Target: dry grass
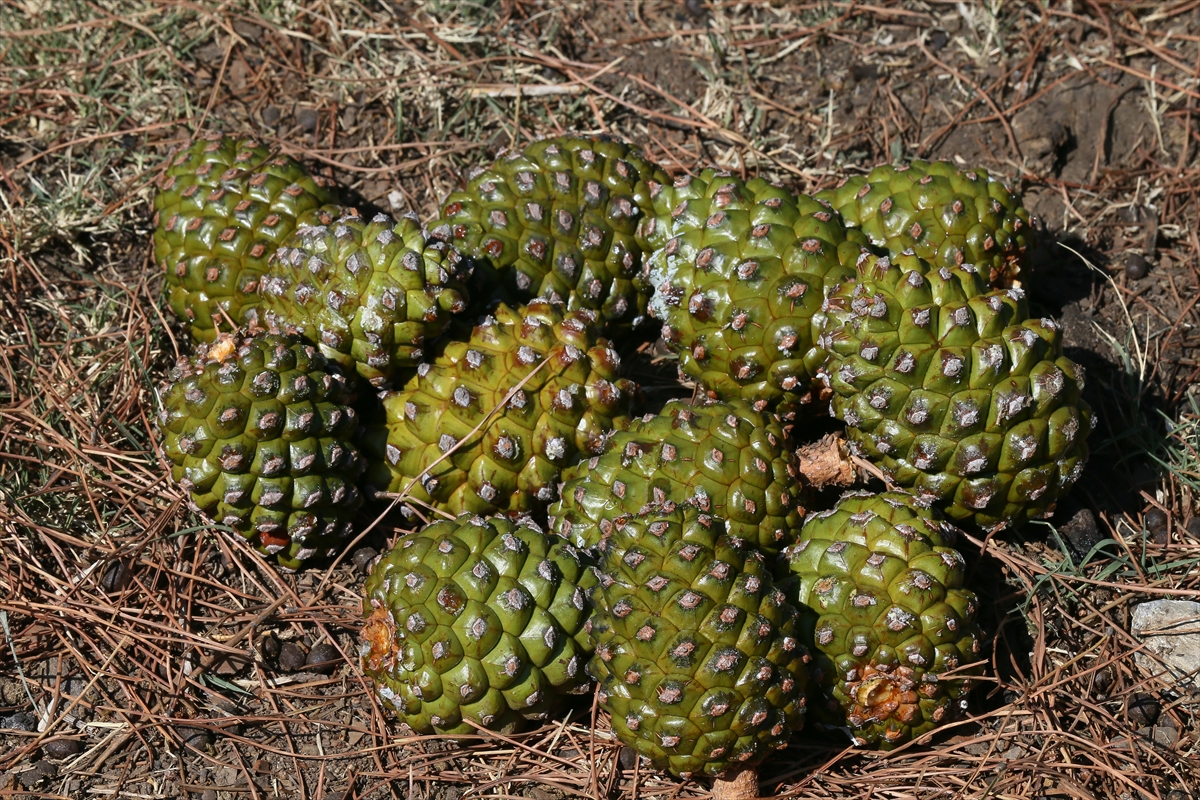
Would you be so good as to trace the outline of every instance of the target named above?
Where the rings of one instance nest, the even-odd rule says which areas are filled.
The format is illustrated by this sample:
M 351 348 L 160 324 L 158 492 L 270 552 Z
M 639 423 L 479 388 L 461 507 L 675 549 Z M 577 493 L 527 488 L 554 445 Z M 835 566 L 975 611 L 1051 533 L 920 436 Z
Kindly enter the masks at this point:
M 319 0 L 226 4 L 147 0 L 0 0 L 0 679 L 0 792 L 60 796 L 171 797 L 215 789 L 221 797 L 658 797 L 701 797 L 707 789 L 623 767 L 604 719 L 585 703 L 560 722 L 518 737 L 457 745 L 395 739 L 357 670 L 355 637 L 361 573 L 352 559 L 291 577 L 273 572 L 248 548 L 201 525 L 166 479 L 153 445 L 157 384 L 178 351 L 178 328 L 162 316 L 161 281 L 147 262 L 149 180 L 165 152 L 199 130 L 255 131 L 335 178 L 363 203 L 429 215 L 463 166 L 487 159 L 497 148 L 563 130 L 607 131 L 637 142 L 675 173 L 712 163 L 811 190 L 850 170 L 899 157 L 938 156 L 983 163 L 1025 186 L 1030 203 L 1072 247 L 1100 265 L 1101 276 L 1058 250 L 1030 288 L 1041 312 L 1064 318 L 1072 354 L 1090 367 L 1090 396 L 1101 412 L 1093 468 L 1076 494 L 1098 516 L 1101 542 L 1082 565 L 1047 527 L 973 543 L 993 662 L 970 721 L 884 756 L 852 750 L 820 735 L 802 735 L 764 770 L 764 792 L 799 798 L 1186 798 L 1200 785 L 1195 698 L 1134 663 L 1128 616 L 1142 600 L 1200 596 L 1200 530 L 1191 524 L 1200 477 L 1200 413 L 1191 387 L 1200 374 L 1196 140 L 1200 140 L 1200 2 L 892 3 L 675 2 L 606 0 L 557 4 L 439 0 L 398 4 Z M 274 643 L 333 644 L 344 657 L 332 673 L 283 671 L 265 650 Z M 1140 281 L 1121 270 L 1128 252 L 1149 255 L 1154 270 Z M 382 548 L 396 521 L 387 516 L 362 544 Z M 1135 708 L 1149 696 L 1162 708 L 1152 729 Z M 1148 509 L 1165 511 L 1166 528 L 1143 523 Z

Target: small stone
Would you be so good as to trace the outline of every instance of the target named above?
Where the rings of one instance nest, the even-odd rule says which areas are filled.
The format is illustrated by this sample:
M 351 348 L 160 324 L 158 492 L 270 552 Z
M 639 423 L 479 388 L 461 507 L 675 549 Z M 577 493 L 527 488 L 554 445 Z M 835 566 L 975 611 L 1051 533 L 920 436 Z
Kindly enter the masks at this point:
M 929 45 L 932 50 L 939 51 L 945 48 L 949 41 L 949 35 L 944 31 L 936 29 L 929 34 Z
M 701 18 L 707 13 L 707 9 L 703 0 L 686 0 L 685 4 L 685 8 L 688 14 L 695 18 Z
M 1094 514 L 1090 509 L 1081 507 L 1064 523 L 1059 528 L 1059 532 L 1066 541 L 1073 557 L 1078 560 L 1084 559 L 1101 540 L 1099 529 Z
M 1125 268 L 1126 276 L 1132 280 L 1137 280 L 1145 277 L 1148 273 L 1149 265 L 1146 259 L 1143 255 L 1136 253 L 1130 253 L 1126 256 L 1125 263 Z
M 205 789 L 201 794 L 201 800 L 218 800 L 218 796 L 216 791 L 212 789 Z
M 47 760 L 43 759 L 35 763 L 28 769 L 22 772 L 17 776 L 19 781 L 24 788 L 28 790 L 32 790 L 44 781 L 58 776 L 58 767 Z
M 1001 757 L 1007 760 L 1015 760 L 1023 758 L 1028 754 L 1028 751 L 1020 745 L 1015 744 L 1004 752 Z
M 1161 747 L 1170 748 L 1179 739 L 1179 733 L 1176 728 L 1168 726 L 1153 726 L 1139 729 L 1138 733 Z
M 295 114 L 295 118 L 298 125 L 305 131 L 310 133 L 316 130 L 319 120 L 319 112 L 315 109 L 301 107 L 296 109 Z
M 1108 693 L 1114 682 L 1115 677 L 1113 668 L 1110 666 L 1106 666 L 1096 671 L 1093 681 L 1093 686 L 1098 695 L 1107 696 Z
M 342 660 L 340 652 L 332 645 L 328 643 L 321 643 L 312 648 L 307 657 L 305 667 L 307 671 L 323 674 L 330 674 L 334 672 Z
M 262 110 L 262 119 L 265 125 L 272 127 L 276 127 L 282 116 L 282 111 L 277 106 L 269 105 Z
M 620 766 L 625 769 L 633 769 L 637 764 L 638 755 L 636 750 L 627 746 L 622 746 L 619 752 L 618 758 Z
M 240 19 L 235 19 L 232 24 L 233 30 L 241 37 L 252 42 L 257 41 L 262 34 L 263 29 L 257 25 Z
M 83 750 L 83 745 L 78 739 L 55 739 L 42 745 L 42 752 L 45 757 L 53 759 L 64 759 L 77 754 Z
M 222 655 L 213 665 L 212 670 L 215 674 L 222 676 L 233 676 L 241 673 L 250 666 L 251 660 L 246 656 L 231 653 Z
M 305 668 L 307 658 L 307 654 L 302 646 L 293 642 L 289 642 L 282 645 L 278 658 L 279 668 L 286 672 L 296 672 Z
M 983 756 L 988 754 L 994 746 L 993 741 L 989 739 L 984 739 L 970 742 L 963 747 L 964 751 L 973 756 Z
M 1200 602 L 1164 599 L 1137 604 L 1133 609 L 1130 628 L 1132 635 L 1146 646 L 1134 653 L 1135 664 L 1145 676 L 1157 676 L 1160 681 L 1174 690 L 1187 689 L 1200 689 L 1200 627 L 1196 624 L 1200 616 Z
M 1159 717 L 1161 705 L 1154 696 L 1144 693 L 1136 693 L 1127 702 L 1127 713 L 1130 723 L 1139 728 L 1153 726 Z
M 215 66 L 219 66 L 225 57 L 226 51 L 225 46 L 219 39 L 193 50 L 193 54 L 197 63 Z
M 1167 515 L 1160 509 L 1153 507 L 1144 512 L 1144 524 L 1147 531 L 1152 535 L 1152 539 L 1155 544 L 1167 544 L 1169 540 Z
M 354 551 L 351 557 L 352 562 L 360 573 L 365 575 L 370 573 L 373 567 L 375 561 L 379 554 L 375 549 L 368 547 L 361 547 Z
M 37 723 L 37 719 L 32 713 L 24 712 L 18 712 L 8 715 L 0 716 L 0 729 L 4 729 L 29 732 L 36 730 Z
M 1166 796 L 1166 800 L 1189 800 L 1189 796 L 1184 791 L 1177 789 L 1171 789 Z

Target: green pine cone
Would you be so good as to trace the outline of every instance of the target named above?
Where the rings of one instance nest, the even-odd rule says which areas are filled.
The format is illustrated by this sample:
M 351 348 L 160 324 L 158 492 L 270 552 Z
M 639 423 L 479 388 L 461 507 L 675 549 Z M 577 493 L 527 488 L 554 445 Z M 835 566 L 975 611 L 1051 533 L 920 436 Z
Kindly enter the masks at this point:
M 895 255 L 910 250 L 936 267 L 972 264 L 994 285 L 1008 288 L 1028 268 L 1029 254 L 1039 234 L 1040 222 L 1026 210 L 1007 186 L 982 168 L 964 170 L 948 162 L 917 161 L 900 168 L 888 165 L 876 167 L 867 175 L 845 179 L 837 188 L 818 193 L 817 198 L 827 201 L 842 215 L 848 225 L 861 229 L 873 245 Z
M 486 294 L 521 303 L 537 296 L 566 306 L 568 310 L 589 309 L 598 312 L 602 325 L 636 326 L 644 317 L 650 289 L 642 280 L 642 257 L 647 247 L 635 237 L 640 219 L 651 213 L 650 184 L 667 182 L 667 175 L 626 144 L 603 138 L 569 135 L 536 142 L 519 151 L 504 151 L 491 166 L 471 172 L 465 189 L 451 194 L 443 204 L 440 219 L 431 225 L 431 235 L 446 242 L 481 275 Z
M 931 269 L 910 255 L 898 262 L 885 258 L 874 259 L 861 271 L 860 280 L 842 285 L 825 301 L 829 320 L 821 341 L 833 354 L 825 371 L 834 396 L 833 413 L 847 424 L 851 451 L 879 466 L 892 481 L 924 499 L 939 503 L 950 517 L 989 528 L 1020 523 L 1046 512 L 1076 481 L 1087 459 L 1086 439 L 1093 425 L 1091 410 L 1081 396 L 1082 370 L 1062 354 L 1061 331 L 1052 319 L 1030 320 L 1018 288 L 971 296 L 980 279 L 970 267 Z
M 645 416 L 607 438 L 603 453 L 564 471 L 561 499 L 550 508 L 551 530 L 581 548 L 597 548 L 628 518 L 643 515 L 666 504 L 693 503 L 703 511 L 726 521 L 729 537 L 771 555 L 794 541 L 808 505 L 807 491 L 799 477 L 778 422 L 743 400 L 692 407 L 678 401 L 669 402 L 658 416 Z
M 317 343 L 325 356 L 380 387 L 395 379 L 402 370 L 414 368 L 424 357 L 426 342 L 442 334 L 452 314 L 463 311 L 464 299 L 445 262 L 444 245 L 427 242 L 420 225 L 413 216 L 396 219 L 382 213 L 367 222 L 353 209 L 343 209 L 340 217 L 324 213 L 310 224 L 300 226 L 274 255 L 261 282 L 261 313 L 266 322 L 293 325 L 308 339 Z
M 585 666 L 591 652 L 584 629 L 591 609 L 587 591 L 597 582 L 586 561 L 569 545 L 545 534 L 529 520 L 517 522 L 464 515 L 454 520 L 442 520 L 404 537 L 376 564 L 364 586 L 362 664 L 381 701 L 396 713 L 402 725 L 414 733 L 474 734 L 478 728 L 506 732 L 517 730 L 527 721 L 546 719 L 562 695 L 588 692 L 590 685 Z
M 599 452 L 608 433 L 629 423 L 628 408 L 637 386 L 620 376 L 620 358 L 595 331 L 595 313 L 585 310 L 570 312 L 539 299 L 515 311 L 503 305 L 474 329 L 469 341 L 450 342 L 432 364 L 423 364 L 403 390 L 382 395 L 387 424 L 368 427 L 363 446 L 370 462 L 366 482 L 379 489 L 407 493 L 413 500 L 453 514 L 537 511 L 556 498 L 561 471 L 581 458 Z
M 857 231 L 848 232 L 835 211 L 807 196 L 796 197 L 758 177 L 747 182 L 709 168 L 695 178 L 684 178 L 669 187 L 655 187 L 654 202 L 657 215 L 643 223 L 642 237 L 658 245 L 647 261 L 647 277 L 655 290 L 650 313 L 662 321 L 662 337 L 678 355 L 681 373 L 697 381 L 711 399 L 756 401 L 761 411 L 781 399 L 790 403 L 812 403 L 813 378 L 827 354 L 815 344 L 826 288 L 852 276 L 865 240 Z
M 187 323 L 192 338 L 198 342 L 213 341 L 226 316 L 239 326 L 256 320 L 258 285 L 271 257 L 301 223 L 324 205 L 336 202 L 331 185 L 320 177 L 310 176 L 300 164 L 251 139 L 213 135 L 197 139 L 190 147 L 173 153 L 157 183 L 153 238 L 155 263 L 166 273 L 170 307 L 175 316 Z
M 365 464 L 354 444 L 358 426 L 353 393 L 343 376 L 333 371 L 319 353 L 293 332 L 253 330 L 240 335 L 221 334 L 213 344 L 201 344 L 192 358 L 181 358 L 161 392 L 162 406 L 159 417 L 164 452 L 171 465 L 172 478 L 187 492 L 192 507 L 207 518 L 234 529 L 285 570 L 297 569 L 310 558 L 333 555 L 349 532 L 362 498 L 356 484 Z
M 803 641 L 814 641 L 817 653 L 812 669 L 814 700 L 810 707 L 813 719 L 837 726 L 848 726 L 857 743 L 888 749 L 961 717 L 967 707 L 966 697 L 982 669 L 981 635 L 974 621 L 978 603 L 974 594 L 962 586 L 965 568 L 961 554 L 952 547 L 955 529 L 909 494 L 894 491 L 876 495 L 862 492 L 845 494 L 834 509 L 809 517 L 796 543 L 784 552 L 792 577 L 783 590 L 801 611 L 799 629 Z
M 627 517 L 604 542 L 599 586 L 592 595 L 597 608 L 588 626 L 596 649 L 588 668 L 599 683 L 598 699 L 612 716 L 612 727 L 618 738 L 655 766 L 682 777 L 720 775 L 754 766 L 773 751 L 786 746 L 792 733 L 804 727 L 809 653 L 795 627 L 797 612 L 774 585 L 762 554 L 738 546 L 726 535 L 724 522 L 693 507 L 667 503 L 644 516 Z

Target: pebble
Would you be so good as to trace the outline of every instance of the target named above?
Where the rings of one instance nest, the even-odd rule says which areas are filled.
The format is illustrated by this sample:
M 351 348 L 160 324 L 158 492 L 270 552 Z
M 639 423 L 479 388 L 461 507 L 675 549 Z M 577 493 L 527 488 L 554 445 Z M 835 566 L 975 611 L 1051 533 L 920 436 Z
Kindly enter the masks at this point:
M 630 770 L 636 766 L 638 758 L 637 750 L 627 746 L 622 746 L 619 752 L 618 758 L 620 766 L 625 769 Z
M 1003 759 L 1010 760 L 1015 760 L 1023 758 L 1030 752 L 1020 745 L 1019 744 L 1015 744 L 1003 752 L 1001 756 Z
M 1149 738 L 1161 747 L 1169 748 L 1175 744 L 1179 737 L 1179 733 L 1176 728 L 1169 726 L 1155 726 L 1139 730 L 1140 734 Z
M 354 551 L 351 558 L 352 562 L 361 574 L 369 574 L 373 566 L 375 560 L 379 554 L 375 549 L 368 547 L 361 547 Z
M 256 41 L 262 36 L 263 29 L 259 26 L 243 20 L 233 20 L 232 25 L 235 32 L 244 38 L 252 42 Z
M 305 668 L 307 658 L 307 654 L 302 646 L 293 642 L 289 642 L 282 645 L 278 658 L 279 668 L 286 672 L 296 672 Z
M 83 746 L 79 740 L 75 739 L 55 739 L 42 745 L 42 752 L 45 757 L 55 759 L 64 759 L 82 752 Z
M 262 110 L 262 119 L 265 125 L 272 127 L 276 127 L 282 116 L 282 112 L 277 106 L 269 105 Z
M 1089 508 L 1081 507 L 1066 522 L 1059 526 L 1059 533 L 1064 537 L 1073 557 L 1077 560 L 1084 559 L 1101 540 L 1099 529 L 1093 512 Z
M 305 667 L 308 671 L 323 674 L 330 674 L 334 672 L 342 660 L 341 654 L 333 645 L 326 643 L 315 645 L 307 656 Z
M 4 716 L 0 716 L 0 729 L 4 729 L 30 732 L 36 730 L 37 719 L 33 714 L 26 712 L 18 712 Z
M 316 109 L 300 107 L 295 110 L 295 118 L 298 125 L 307 132 L 311 132 L 315 131 L 319 120 L 319 113 Z
M 57 766 L 47 760 L 43 759 L 35 763 L 28 769 L 22 772 L 18 776 L 18 780 L 25 789 L 31 790 L 38 786 L 42 781 L 58 776 L 58 770 Z
M 1176 690 L 1200 689 L 1200 634 L 1195 621 L 1200 618 L 1200 602 L 1181 600 L 1162 599 L 1138 604 L 1133 609 L 1129 632 L 1146 646 L 1134 653 L 1135 664 L 1145 676 L 1155 675 L 1165 684 Z
M 1114 682 L 1114 672 L 1112 666 L 1106 666 L 1096 671 L 1093 681 L 1093 686 L 1098 695 L 1107 696 L 1109 690 L 1112 686 Z
M 1126 276 L 1132 280 L 1137 280 L 1145 277 L 1148 273 L 1149 265 L 1146 259 L 1143 255 L 1135 253 L 1131 253 L 1126 256 L 1125 263 L 1125 268 Z

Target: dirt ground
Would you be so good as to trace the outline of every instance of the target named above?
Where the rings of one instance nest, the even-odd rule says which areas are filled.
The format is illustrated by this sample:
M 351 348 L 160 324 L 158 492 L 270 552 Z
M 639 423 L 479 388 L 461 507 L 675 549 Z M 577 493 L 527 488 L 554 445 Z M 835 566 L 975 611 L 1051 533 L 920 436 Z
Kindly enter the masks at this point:
M 649 774 L 628 759 L 587 697 L 543 729 L 487 741 L 400 740 L 371 695 L 357 664 L 360 586 L 369 561 L 404 528 L 399 514 L 375 507 L 363 514 L 360 537 L 342 559 L 293 576 L 276 573 L 244 545 L 208 530 L 166 478 L 154 448 L 156 389 L 187 340 L 162 303 L 162 280 L 149 259 L 151 181 L 167 153 L 201 131 L 252 132 L 335 180 L 359 206 L 429 218 L 466 169 L 529 139 L 564 131 L 607 132 L 636 143 L 674 175 L 715 164 L 809 193 L 880 163 L 939 158 L 1004 175 L 1049 232 L 1024 283 L 1035 313 L 1063 323 L 1068 355 L 1087 368 L 1085 396 L 1099 419 L 1085 476 L 1051 519 L 993 537 L 970 531 L 967 546 L 991 663 L 967 720 L 886 755 L 855 749 L 836 735 L 807 731 L 762 769 L 764 795 L 804 798 L 1195 798 L 1200 781 L 1198 697 L 1133 659 L 1132 607 L 1149 599 L 1200 599 L 1200 519 L 1193 490 L 1200 487 L 1198 188 L 1200 184 L 1200 0 L 1169 2 L 845 2 L 597 0 L 587 2 L 296 0 L 224 4 L 173 0 L 0 0 L 0 672 L 0 795 L 40 797 L 234 798 L 705 797 L 710 787 Z M 649 398 L 688 390 L 651 376 Z

